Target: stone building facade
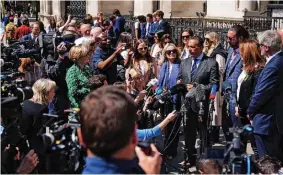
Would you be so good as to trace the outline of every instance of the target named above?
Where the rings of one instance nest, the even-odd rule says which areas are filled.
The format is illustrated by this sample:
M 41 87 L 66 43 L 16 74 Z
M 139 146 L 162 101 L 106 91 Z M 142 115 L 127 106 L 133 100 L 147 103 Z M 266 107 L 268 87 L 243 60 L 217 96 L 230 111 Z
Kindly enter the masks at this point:
M 267 10 L 267 5 L 271 2 L 263 0 L 210 0 L 188 1 L 164 0 L 157 1 L 149 0 L 138 0 L 116 1 L 92 0 L 87 0 L 83 1 L 76 1 L 80 5 L 74 7 L 79 9 L 82 8 L 85 14 L 90 14 L 96 16 L 97 12 L 102 12 L 106 14 L 110 14 L 114 8 L 118 8 L 123 15 L 145 15 L 153 12 L 158 9 L 162 10 L 165 14 L 165 18 L 189 18 L 197 18 L 196 12 L 201 12 L 205 14 L 205 18 L 212 19 L 239 20 L 243 20 L 243 16 L 246 15 L 258 16 Z M 56 0 L 48 1 L 44 0 L 40 0 L 40 17 L 42 21 L 47 22 L 50 15 L 60 16 L 65 20 L 67 13 L 67 4 L 71 4 L 66 1 Z

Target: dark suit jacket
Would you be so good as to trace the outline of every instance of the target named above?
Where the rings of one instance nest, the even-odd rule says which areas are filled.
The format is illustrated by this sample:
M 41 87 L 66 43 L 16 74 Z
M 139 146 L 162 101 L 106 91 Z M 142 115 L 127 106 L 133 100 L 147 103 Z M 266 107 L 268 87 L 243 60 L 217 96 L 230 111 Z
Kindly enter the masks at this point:
M 218 84 L 219 82 L 219 73 L 218 64 L 215 59 L 208 57 L 205 55 L 204 55 L 200 62 L 197 70 L 196 75 L 192 81 L 191 77 L 192 61 L 192 57 L 182 60 L 180 68 L 180 73 L 179 71 L 178 79 L 182 79 L 182 82 L 185 84 L 195 83 L 202 84 L 206 86 L 207 91 L 210 91 L 213 84 Z
M 267 63 L 265 67 L 262 71 L 258 79 L 257 85 L 255 89 L 255 93 L 251 100 L 250 105 L 248 109 L 248 114 L 253 120 L 254 132 L 259 134 L 268 135 L 270 128 L 274 127 L 278 128 L 279 133 L 283 134 L 283 114 L 282 110 L 283 104 L 283 53 L 282 51 L 274 57 Z
M 162 20 L 157 27 L 156 31 L 163 30 L 165 34 L 170 34 L 170 24 L 166 21 L 163 19 Z
M 262 70 L 262 68 L 247 74 L 246 78 L 245 78 L 241 84 L 240 88 L 239 97 L 237 100 L 239 108 L 239 113 L 242 117 L 246 117 L 247 113 L 247 110 L 249 106 L 251 98 L 255 91 L 256 83 L 257 85 L 257 80 Z

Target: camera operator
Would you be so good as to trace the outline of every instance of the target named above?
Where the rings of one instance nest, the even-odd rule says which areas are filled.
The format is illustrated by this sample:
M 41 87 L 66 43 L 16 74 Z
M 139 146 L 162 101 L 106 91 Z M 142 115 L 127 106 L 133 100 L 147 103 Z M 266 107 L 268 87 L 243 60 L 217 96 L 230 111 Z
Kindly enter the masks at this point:
M 35 41 L 37 41 L 37 38 L 40 32 L 40 26 L 39 22 L 35 22 L 32 27 L 32 30 L 30 34 L 26 35 L 23 36 L 22 39 L 24 41 L 30 40 Z
M 27 81 L 27 85 L 30 86 L 32 86 L 36 80 L 40 79 L 41 72 L 40 70 L 40 66 L 36 61 L 31 59 L 32 58 L 20 58 L 20 65 L 18 69 L 18 71 L 24 73 L 25 75 L 24 79 Z
M 58 56 L 57 60 L 55 60 L 51 57 L 47 57 L 46 62 L 44 58 L 41 63 L 42 64 L 41 66 L 45 68 L 45 72 L 47 77 L 56 82 L 56 84 L 58 88 L 56 90 L 56 94 L 52 103 L 54 104 L 54 109 L 59 116 L 63 116 L 64 114 L 64 110 L 69 108 L 70 107 L 69 103 L 68 92 L 67 84 L 65 78 L 66 78 L 67 70 L 72 66 L 73 62 L 69 59 L 67 55 L 68 51 L 66 44 L 67 43 L 61 42 L 57 47 Z
M 82 174 L 127 174 L 125 173 L 134 174 L 142 173 L 153 174 L 159 174 L 162 160 L 160 154 L 154 145 L 150 145 L 152 150 L 150 155 L 146 155 L 140 148 L 136 148 L 138 142 L 136 131 L 137 126 L 136 124 L 137 116 L 136 114 L 137 110 L 136 105 L 130 95 L 116 87 L 112 86 L 104 86 L 90 93 L 81 104 L 80 113 L 81 129 L 83 140 L 87 148 L 88 157 L 86 159 L 86 166 Z M 136 153 L 139 159 L 139 166 L 134 158 L 135 150 L 136 149 Z
M 193 87 L 193 83 L 205 85 L 206 95 L 205 93 L 206 99 L 203 103 L 204 103 L 204 116 L 199 116 L 199 114 L 193 110 L 191 105 L 187 110 L 186 125 L 183 132 L 186 132 L 186 136 L 185 140 L 187 148 L 188 161 L 190 164 L 195 163 L 193 157 L 195 150 L 194 146 L 195 146 L 197 127 L 199 125 L 198 120 L 199 118 L 203 118 L 201 122 L 205 125 L 206 122 L 203 122 L 206 120 L 208 113 L 208 104 L 209 102 L 208 97 L 213 84 L 219 84 L 219 72 L 218 65 L 215 59 L 210 58 L 206 56 L 203 52 L 203 46 L 204 40 L 197 36 L 195 36 L 190 38 L 188 43 L 189 51 L 191 56 L 181 62 L 181 68 L 178 77 L 178 83 L 182 83 L 187 85 L 187 89 L 189 90 Z
M 32 88 L 34 94 L 32 98 L 23 102 L 22 117 L 20 120 L 20 129 L 22 134 L 27 136 L 27 139 L 29 142 L 31 149 L 34 149 L 38 156 L 40 161 L 39 166 L 39 170 L 44 172 L 44 150 L 43 144 L 40 135 L 41 135 L 40 131 L 44 124 L 45 124 L 47 120 L 48 119 L 43 116 L 44 113 L 48 113 L 48 104 L 52 101 L 55 94 L 56 83 L 55 82 L 48 79 L 38 79 L 34 84 Z

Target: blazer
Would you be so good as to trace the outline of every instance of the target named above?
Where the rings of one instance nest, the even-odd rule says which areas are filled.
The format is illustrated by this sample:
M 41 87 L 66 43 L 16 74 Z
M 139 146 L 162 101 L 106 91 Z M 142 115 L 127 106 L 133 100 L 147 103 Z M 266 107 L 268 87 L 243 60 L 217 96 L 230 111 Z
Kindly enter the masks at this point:
M 238 78 L 242 71 L 242 61 L 239 53 L 237 53 L 235 58 L 233 60 L 231 64 L 230 63 L 233 52 L 234 51 L 233 48 L 231 48 L 228 50 L 228 54 L 227 58 L 225 71 L 224 76 L 224 81 L 227 81 L 231 83 L 232 87 L 232 94 L 234 99 L 232 99 L 235 104 L 236 104 L 237 85 L 237 82 Z
M 283 134 L 283 115 L 282 111 L 283 103 L 283 52 L 281 51 L 270 60 L 262 71 L 258 79 L 257 84 L 255 88 L 255 93 L 252 98 L 248 109 L 248 113 L 249 117 L 253 120 L 254 133 L 262 134 L 267 136 L 269 133 L 269 129 L 276 126 L 280 134 Z
M 158 22 L 159 26 L 158 24 L 156 31 L 163 30 L 165 34 L 170 34 L 170 24 L 166 21 L 163 19 L 162 20 L 159 24 Z
M 246 117 L 247 113 L 247 110 L 249 106 L 253 93 L 254 95 L 256 84 L 257 84 L 257 80 L 259 76 L 262 71 L 262 69 L 259 69 L 255 71 L 247 74 L 247 75 L 241 84 L 240 89 L 239 97 L 237 100 L 239 108 L 239 113 L 242 117 Z
M 195 83 L 202 84 L 206 86 L 206 90 L 209 91 L 211 90 L 212 85 L 220 83 L 219 82 L 219 71 L 218 64 L 215 59 L 208 57 L 205 55 L 204 55 L 200 62 L 195 76 L 194 79 L 191 79 L 192 59 L 192 57 L 182 60 L 178 77 L 178 79 L 182 79 L 182 82 L 185 84 Z

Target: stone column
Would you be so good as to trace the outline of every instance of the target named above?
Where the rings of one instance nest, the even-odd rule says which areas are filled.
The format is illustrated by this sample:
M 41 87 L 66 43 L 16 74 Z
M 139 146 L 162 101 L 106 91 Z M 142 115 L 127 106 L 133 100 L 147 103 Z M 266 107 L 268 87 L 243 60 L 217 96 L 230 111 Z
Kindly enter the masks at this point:
M 57 20 L 58 18 L 59 17 L 64 18 L 65 12 L 65 1 L 57 0 L 53 0 L 52 5 L 52 12 L 53 10 L 52 16 L 53 14 L 56 18 Z
M 102 2 L 98 0 L 87 0 L 86 3 L 86 14 L 91 14 L 93 16 L 97 16 L 97 13 L 101 11 L 101 4 Z
M 153 13 L 154 7 L 154 1 L 152 0 L 143 0 L 145 1 L 138 0 L 134 0 L 134 16 L 142 15 L 146 15 L 150 13 L 150 14 Z
M 172 0 L 170 0 L 162 1 L 164 0 L 160 1 L 160 10 L 164 12 L 164 18 L 170 18 L 172 11 Z

